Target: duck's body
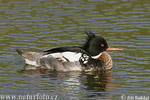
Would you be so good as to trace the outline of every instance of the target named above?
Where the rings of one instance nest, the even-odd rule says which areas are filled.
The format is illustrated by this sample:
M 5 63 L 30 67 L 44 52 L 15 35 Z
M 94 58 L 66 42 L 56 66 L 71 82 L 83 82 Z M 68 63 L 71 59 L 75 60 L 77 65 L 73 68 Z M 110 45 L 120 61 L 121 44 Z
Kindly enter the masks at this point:
M 103 69 L 111 69 L 112 67 L 112 60 L 110 55 L 106 52 L 102 52 L 98 58 L 96 59 L 90 58 L 93 63 L 89 63 L 88 65 L 88 56 L 85 54 L 81 53 L 77 53 L 68 51 L 60 53 L 57 53 L 47 54 L 47 52 L 29 52 L 17 50 L 17 51 L 24 59 L 26 64 L 32 65 L 36 67 L 31 67 L 31 69 L 43 68 L 46 69 L 58 71 L 93 71 Z M 28 69 L 30 69 L 29 67 Z M 94 63 L 95 62 L 97 63 Z
M 105 39 L 101 37 L 95 36 L 92 32 L 86 31 L 88 37 L 87 41 L 84 46 L 79 46 L 61 47 L 55 48 L 42 52 L 26 52 L 18 50 L 17 51 L 25 60 L 26 64 L 32 65 L 36 67 L 34 68 L 41 68 L 53 70 L 60 71 L 93 71 L 103 69 L 111 69 L 112 67 L 112 60 L 110 55 L 104 51 L 108 49 L 110 50 L 107 43 Z M 116 50 L 118 49 L 119 51 L 118 47 Z

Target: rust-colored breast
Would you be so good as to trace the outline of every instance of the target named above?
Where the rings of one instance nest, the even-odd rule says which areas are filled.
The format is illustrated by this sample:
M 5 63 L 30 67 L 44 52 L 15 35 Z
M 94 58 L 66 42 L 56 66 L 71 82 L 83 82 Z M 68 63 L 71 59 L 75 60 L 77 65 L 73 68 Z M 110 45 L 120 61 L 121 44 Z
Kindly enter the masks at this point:
M 101 56 L 98 58 L 96 59 L 99 60 L 100 60 L 104 62 L 104 69 L 111 69 L 113 64 L 112 61 L 112 59 L 110 55 L 106 52 L 102 52 Z

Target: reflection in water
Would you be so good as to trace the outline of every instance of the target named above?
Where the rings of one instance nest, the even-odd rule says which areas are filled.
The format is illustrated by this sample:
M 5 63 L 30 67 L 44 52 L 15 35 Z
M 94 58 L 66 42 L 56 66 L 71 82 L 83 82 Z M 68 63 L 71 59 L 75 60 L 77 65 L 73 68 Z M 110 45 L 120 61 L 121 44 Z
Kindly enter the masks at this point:
M 90 94 L 87 94 L 87 97 L 96 97 L 101 96 L 99 97 L 107 95 L 104 93 L 108 93 L 106 91 L 107 87 L 108 89 L 107 85 L 110 84 L 111 80 L 112 70 L 106 70 L 108 71 L 102 70 L 99 72 L 94 72 L 91 74 L 92 73 L 88 74 L 86 74 L 87 76 L 86 77 L 86 81 L 87 82 L 83 83 L 86 87 L 87 85 L 86 90 L 92 91 L 94 93 Z
M 61 91 L 61 95 L 64 94 L 68 97 L 65 99 L 79 99 L 77 95 L 81 95 L 85 97 L 83 98 L 95 97 L 95 98 L 99 96 L 100 97 L 105 97 L 107 93 L 107 85 L 111 83 L 111 80 L 112 70 L 104 71 L 104 70 L 97 72 L 63 72 L 59 72 L 47 70 L 41 71 L 40 69 L 38 70 L 23 70 L 19 72 L 30 75 L 38 75 L 38 74 L 43 78 L 47 78 L 47 80 L 52 79 L 58 80 L 54 83 L 58 85 L 55 85 L 55 92 L 59 94 Z M 31 67 L 31 65 L 27 65 L 26 67 Z
M 110 76 L 111 78 L 112 70 L 107 71 L 103 71 L 103 70 L 99 72 L 94 72 L 91 74 L 86 74 L 87 76 L 87 82 L 84 84 L 88 86 L 87 89 L 90 90 L 96 90 L 100 92 L 103 91 L 105 91 L 106 87 L 106 85 L 110 83 L 111 79 Z

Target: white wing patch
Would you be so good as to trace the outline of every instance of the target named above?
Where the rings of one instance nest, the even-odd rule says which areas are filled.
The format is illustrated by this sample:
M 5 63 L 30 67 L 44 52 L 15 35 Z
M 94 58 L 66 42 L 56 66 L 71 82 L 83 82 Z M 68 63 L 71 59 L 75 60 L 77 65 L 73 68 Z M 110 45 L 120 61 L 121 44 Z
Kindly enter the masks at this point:
M 71 62 L 79 61 L 80 56 L 81 58 L 81 53 L 68 52 L 65 52 L 61 54 Z
M 45 57 L 52 56 L 52 57 L 60 59 L 65 62 L 69 61 L 72 62 L 79 61 L 80 57 L 81 57 L 81 53 L 71 52 L 64 52 L 60 53 L 54 53 L 47 55 L 42 56 Z

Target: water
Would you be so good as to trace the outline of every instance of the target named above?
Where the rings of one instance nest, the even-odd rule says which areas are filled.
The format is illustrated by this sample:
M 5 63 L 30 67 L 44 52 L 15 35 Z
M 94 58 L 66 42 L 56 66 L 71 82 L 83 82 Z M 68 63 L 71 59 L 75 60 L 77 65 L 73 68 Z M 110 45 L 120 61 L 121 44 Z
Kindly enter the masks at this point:
M 58 0 L 28 0 L 24 1 L 12 0 L 1 0 L 0 3 L 0 94 L 21 95 L 31 94 L 30 95 L 44 94 L 53 96 L 57 96 L 57 100 L 83 100 L 87 99 L 94 100 L 121 100 L 125 94 L 126 100 L 128 96 L 150 96 L 150 72 L 150 16 L 150 0 L 72 0 L 68 1 Z M 98 35 L 104 36 L 110 45 L 108 46 L 124 48 L 124 51 L 115 51 L 109 52 L 113 59 L 113 68 L 111 71 L 95 73 L 65 72 L 67 73 L 53 72 L 47 72 L 41 73 L 38 71 L 21 71 L 24 67 L 24 62 L 18 55 L 14 49 L 19 49 L 29 51 L 42 51 L 54 47 L 76 45 L 80 45 L 84 43 L 85 38 L 84 29 L 89 28 Z

